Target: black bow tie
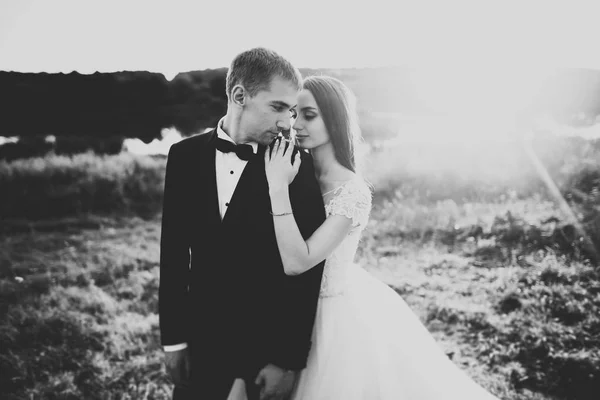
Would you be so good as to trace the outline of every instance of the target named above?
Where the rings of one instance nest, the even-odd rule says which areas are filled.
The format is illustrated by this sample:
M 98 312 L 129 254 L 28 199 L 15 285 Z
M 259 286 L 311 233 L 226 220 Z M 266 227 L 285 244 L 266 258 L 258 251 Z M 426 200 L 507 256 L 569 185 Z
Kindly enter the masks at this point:
M 235 152 L 236 155 L 242 160 L 248 161 L 254 155 L 253 146 L 246 144 L 236 144 L 232 142 L 219 138 L 217 138 L 216 144 L 216 148 L 223 153 Z

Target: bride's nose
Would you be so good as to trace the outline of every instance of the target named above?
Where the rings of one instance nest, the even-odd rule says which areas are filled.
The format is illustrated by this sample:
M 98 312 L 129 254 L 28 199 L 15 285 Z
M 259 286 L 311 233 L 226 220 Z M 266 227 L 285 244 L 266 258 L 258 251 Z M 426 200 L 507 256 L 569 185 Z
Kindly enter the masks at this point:
M 299 131 L 301 131 L 303 129 L 299 123 L 299 121 L 300 120 L 296 119 L 292 126 L 293 129 L 298 132 Z

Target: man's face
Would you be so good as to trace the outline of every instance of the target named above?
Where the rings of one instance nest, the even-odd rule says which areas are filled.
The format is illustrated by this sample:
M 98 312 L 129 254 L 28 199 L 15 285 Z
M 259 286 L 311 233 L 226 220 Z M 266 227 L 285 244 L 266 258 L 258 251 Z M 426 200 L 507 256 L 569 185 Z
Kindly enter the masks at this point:
M 284 130 L 289 131 L 291 122 L 291 111 L 295 106 L 298 93 L 297 87 L 290 81 L 285 80 L 279 77 L 273 77 L 269 89 L 258 92 L 254 97 L 247 97 L 241 116 L 241 129 L 244 133 L 245 140 L 263 145 L 268 145 Z

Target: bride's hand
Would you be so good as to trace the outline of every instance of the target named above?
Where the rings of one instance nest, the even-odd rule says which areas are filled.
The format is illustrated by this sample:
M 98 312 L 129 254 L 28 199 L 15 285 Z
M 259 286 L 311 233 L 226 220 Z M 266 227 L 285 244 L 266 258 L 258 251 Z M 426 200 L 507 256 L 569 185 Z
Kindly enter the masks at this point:
M 301 160 L 299 152 L 297 152 L 292 161 L 292 155 L 294 148 L 293 143 L 282 140 L 277 140 L 271 152 L 268 147 L 265 153 L 265 169 L 270 192 L 286 189 L 298 173 Z M 286 142 L 288 145 L 286 150 Z

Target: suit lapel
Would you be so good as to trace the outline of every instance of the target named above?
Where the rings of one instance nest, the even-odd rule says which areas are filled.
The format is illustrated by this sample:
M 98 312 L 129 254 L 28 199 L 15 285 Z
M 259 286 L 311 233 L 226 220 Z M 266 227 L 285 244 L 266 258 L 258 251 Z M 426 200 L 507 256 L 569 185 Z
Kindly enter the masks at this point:
M 199 187 L 199 195 L 205 198 L 199 200 L 198 204 L 203 204 L 205 209 L 201 212 L 204 222 L 214 226 L 219 226 L 221 222 L 218 199 L 218 195 L 216 179 L 216 172 L 215 161 L 216 147 L 215 142 L 217 134 L 215 129 L 213 131 L 205 135 L 205 143 L 198 155 L 198 171 L 204 171 L 204 179 L 199 179 L 196 183 Z

